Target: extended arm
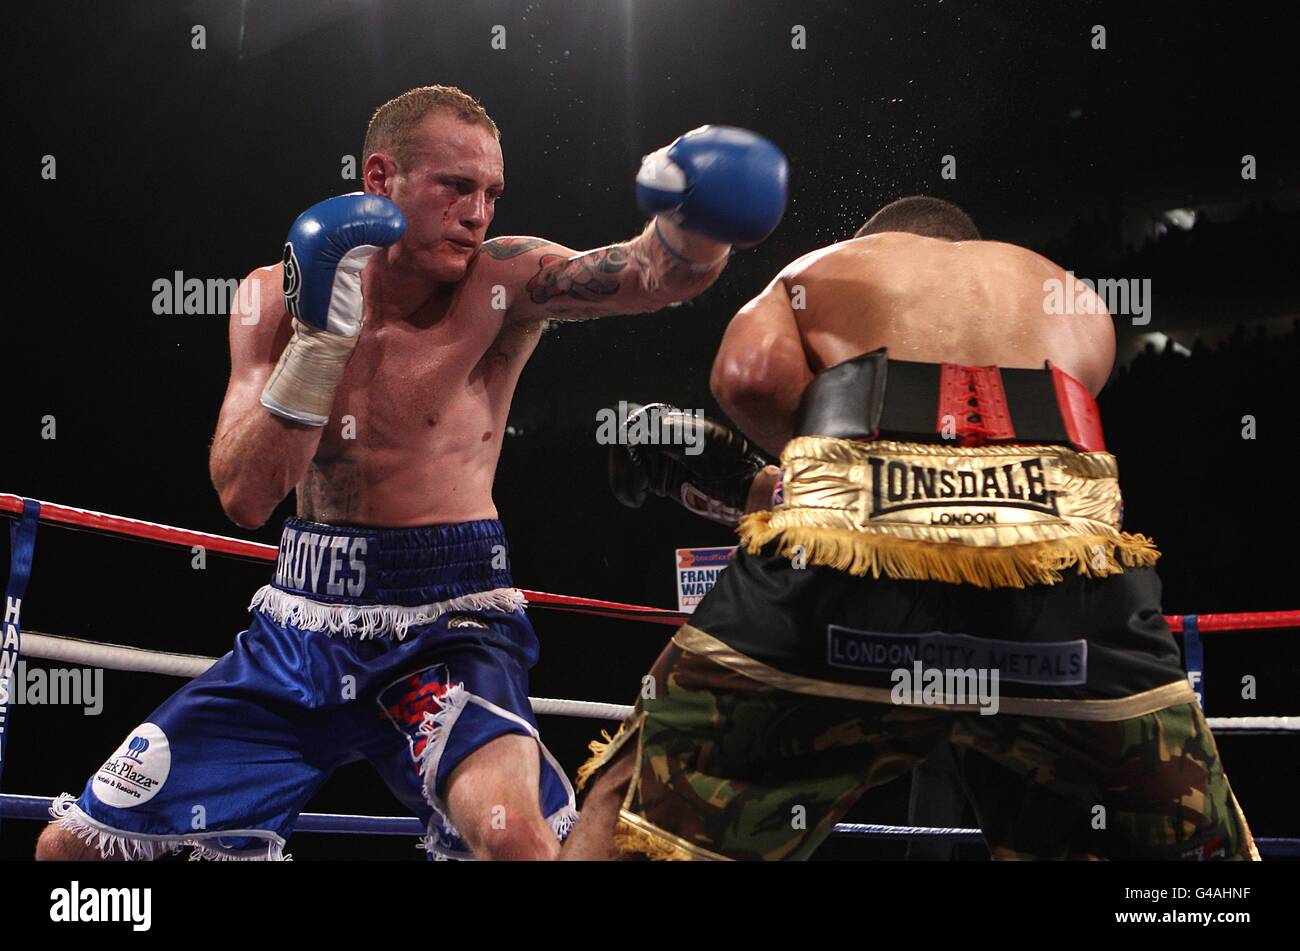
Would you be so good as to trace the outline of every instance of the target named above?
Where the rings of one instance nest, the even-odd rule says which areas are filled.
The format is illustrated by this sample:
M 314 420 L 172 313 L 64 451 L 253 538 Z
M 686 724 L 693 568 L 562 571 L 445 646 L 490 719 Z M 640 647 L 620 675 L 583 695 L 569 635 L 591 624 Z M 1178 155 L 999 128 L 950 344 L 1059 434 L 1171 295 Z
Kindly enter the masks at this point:
M 747 130 L 707 125 L 678 138 L 674 143 L 645 157 L 637 177 L 637 203 L 652 220 L 638 237 L 581 254 L 537 238 L 501 238 L 483 244 L 483 252 L 494 260 L 494 282 L 508 289 L 508 315 L 516 320 L 579 319 L 622 313 L 644 313 L 694 297 L 717 278 L 732 246 L 748 247 L 764 239 L 779 224 L 785 208 L 788 170 L 785 158 L 775 145 Z
M 730 246 L 685 232 L 670 222 L 656 219 L 635 239 L 580 253 L 538 237 L 501 237 L 485 242 L 481 251 L 494 261 L 494 280 L 508 288 L 510 319 L 527 320 L 543 319 L 578 320 L 618 314 L 648 313 L 680 301 L 689 300 L 712 284 L 725 266 Z

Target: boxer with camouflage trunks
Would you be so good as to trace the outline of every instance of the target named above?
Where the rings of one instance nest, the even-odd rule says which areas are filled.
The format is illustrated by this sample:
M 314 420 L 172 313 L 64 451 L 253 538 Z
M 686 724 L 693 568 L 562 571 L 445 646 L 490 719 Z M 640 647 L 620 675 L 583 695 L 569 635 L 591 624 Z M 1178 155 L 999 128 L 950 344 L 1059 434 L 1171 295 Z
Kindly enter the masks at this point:
M 946 202 L 917 196 L 884 207 L 851 240 L 815 251 L 790 265 L 731 321 L 714 364 L 712 391 L 747 436 L 782 463 L 752 479 L 755 463 L 744 440 L 713 437 L 708 446 L 734 457 L 656 460 L 653 449 L 639 446 L 639 463 L 654 470 L 638 482 L 693 501 L 696 511 L 727 510 L 774 487 L 771 504 L 740 519 L 741 550 L 656 662 L 630 718 L 578 774 L 591 788 L 562 858 L 800 859 L 809 857 L 864 791 L 909 771 L 942 744 L 950 744 L 993 858 L 1242 859 L 1259 857 L 1161 613 L 1154 543 L 1120 528 L 1121 501 L 1115 459 L 1106 452 L 1094 398 L 1110 374 L 1115 348 L 1112 321 L 1092 291 L 1049 261 L 1020 247 L 983 241 L 968 216 Z M 1064 317 L 1045 305 L 1053 288 L 1092 298 Z M 728 490 L 709 480 L 719 472 L 742 473 Z
M 706 125 L 647 157 L 637 177 L 638 203 L 654 218 L 641 236 L 582 254 L 537 237 L 484 238 L 505 182 L 497 128 L 479 104 L 456 88 L 436 86 L 414 89 L 379 108 L 368 127 L 363 157 L 364 193 L 333 198 L 312 207 L 294 223 L 281 264 L 252 272 L 230 323 L 232 373 L 211 453 L 211 474 L 226 513 L 241 527 L 258 527 L 295 487 L 299 517 L 285 522 L 274 576 L 252 601 L 253 621 L 226 656 L 160 706 L 89 780 L 80 798 L 60 797 L 37 847 L 38 858 L 149 857 L 190 844 L 204 858 L 276 858 L 306 802 L 338 766 L 369 759 L 403 803 L 428 824 L 426 846 L 435 857 L 551 858 L 575 816 L 571 784 L 541 742 L 526 691 L 539 646 L 510 573 L 505 533 L 496 519 L 492 485 L 515 385 L 547 322 L 653 311 L 703 292 L 720 274 L 732 246 L 758 243 L 785 211 L 786 165 L 776 146 L 747 131 Z

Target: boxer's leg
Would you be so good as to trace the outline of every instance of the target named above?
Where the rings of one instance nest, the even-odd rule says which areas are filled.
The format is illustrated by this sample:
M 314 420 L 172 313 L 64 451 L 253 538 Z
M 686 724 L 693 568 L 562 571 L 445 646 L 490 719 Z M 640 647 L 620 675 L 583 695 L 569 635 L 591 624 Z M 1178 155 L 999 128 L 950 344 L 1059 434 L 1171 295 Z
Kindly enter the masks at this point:
M 540 776 L 538 742 L 530 736 L 507 734 L 493 739 L 466 757 L 450 774 L 445 793 L 450 820 L 477 858 L 499 860 L 542 860 L 555 858 L 559 851 L 559 841 L 543 815 L 538 795 Z
M 954 734 L 963 773 L 994 858 L 1121 859 L 1245 859 L 1258 858 L 1249 829 L 1227 781 L 1214 741 L 1195 702 L 1120 721 L 1094 722 L 1031 717 L 964 717 Z
M 101 854 L 100 849 L 83 840 L 80 836 L 56 822 L 50 822 L 42 831 L 38 838 L 35 853 L 35 861 L 125 861 L 126 857 L 121 851 L 107 856 Z
M 636 747 L 634 743 L 625 746 L 605 765 L 599 769 L 583 802 L 580 817 L 564 844 L 559 857 L 563 860 L 592 861 L 606 861 L 621 858 L 615 843 L 615 830 L 618 820 L 618 815 L 634 770 Z
M 58 796 L 51 811 L 57 817 L 38 839 L 37 859 L 151 858 L 193 845 L 206 858 L 279 859 L 298 813 L 340 758 L 338 735 L 330 746 L 323 745 L 310 726 L 320 716 L 302 672 L 309 664 L 285 664 L 282 658 L 303 655 L 312 639 L 255 615 L 249 630 L 237 637 L 232 651 L 165 701 L 129 734 L 86 784 L 80 798 Z
M 518 859 L 551 859 L 558 850 L 559 817 L 548 819 L 543 811 L 540 791 L 546 790 L 549 808 L 562 816 L 567 804 L 563 785 L 555 775 L 543 776 L 540 740 L 526 732 L 508 732 L 517 724 L 485 722 L 496 729 L 486 737 L 470 736 L 467 719 L 463 728 L 453 724 L 449 734 L 432 729 L 419 733 L 425 711 L 436 718 L 445 703 L 440 697 L 436 701 L 408 700 L 402 705 L 414 713 L 404 736 L 388 736 L 365 752 L 399 800 L 430 825 L 426 848 L 437 858 Z M 444 737 L 469 748 L 439 783 L 431 758 L 447 748 Z M 436 798 L 431 794 L 429 783 L 436 786 Z M 416 705 L 427 702 L 427 709 Z
M 936 748 L 926 762 L 912 769 L 908 811 L 908 825 L 924 827 L 958 828 L 968 825 L 971 810 L 952 750 L 945 744 Z M 941 861 L 958 860 L 960 847 L 956 842 L 913 839 L 907 845 L 906 860 Z
M 394 728 L 382 731 L 365 753 L 396 794 L 430 823 L 426 848 L 437 858 L 520 859 L 553 859 L 576 817 L 572 788 L 562 768 L 542 744 L 528 697 L 527 675 L 534 635 L 523 610 L 456 612 L 409 634 L 396 653 L 409 655 L 401 665 L 408 672 L 377 692 L 379 705 Z
M 606 744 L 592 744 L 596 756 L 579 772 L 579 779 L 595 777 L 594 786 L 563 858 L 606 858 L 616 849 L 620 857 L 679 859 L 803 859 L 810 856 L 867 788 L 889 781 L 922 761 L 947 735 L 951 718 L 945 713 L 798 692 L 769 685 L 673 643 L 659 657 L 649 675 L 659 687 L 655 698 L 643 698 L 617 736 Z

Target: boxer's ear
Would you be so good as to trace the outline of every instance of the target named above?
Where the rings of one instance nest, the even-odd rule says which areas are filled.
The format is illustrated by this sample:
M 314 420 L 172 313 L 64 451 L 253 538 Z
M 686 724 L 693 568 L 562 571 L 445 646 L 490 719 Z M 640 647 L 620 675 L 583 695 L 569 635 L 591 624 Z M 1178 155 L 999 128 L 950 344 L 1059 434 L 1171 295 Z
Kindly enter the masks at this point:
M 392 181 L 397 175 L 399 171 L 398 162 L 388 153 L 380 151 L 373 153 L 366 158 L 362 171 L 362 178 L 365 191 L 387 197 L 390 195 Z

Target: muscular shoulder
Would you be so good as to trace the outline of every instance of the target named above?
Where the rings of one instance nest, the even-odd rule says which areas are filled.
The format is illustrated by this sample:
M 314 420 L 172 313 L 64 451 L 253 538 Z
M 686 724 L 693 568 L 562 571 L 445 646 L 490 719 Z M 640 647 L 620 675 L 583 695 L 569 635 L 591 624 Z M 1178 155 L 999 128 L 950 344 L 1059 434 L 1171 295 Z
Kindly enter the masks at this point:
M 1075 303 L 1075 310 L 1070 312 L 1104 316 L 1109 316 L 1109 312 L 1103 300 L 1095 293 L 1092 284 L 1084 281 L 1049 258 L 1021 246 L 996 242 L 979 242 L 990 247 L 990 253 L 999 255 L 1003 266 L 1016 269 L 1017 274 L 1023 276 L 1027 289 L 1049 301 L 1055 295 L 1060 297 L 1069 296 Z
M 842 241 L 813 250 L 792 261 L 782 272 L 782 278 L 800 276 L 813 278 L 824 275 L 834 275 L 845 270 L 851 270 L 861 276 L 885 267 L 896 268 L 899 263 L 933 251 L 932 246 L 941 243 L 934 240 L 914 235 L 890 232 Z
M 1048 258 L 1022 246 L 1004 242 L 992 241 L 959 242 L 956 246 L 965 249 L 968 255 L 999 264 L 1000 266 L 1017 268 L 1029 275 L 1044 273 L 1064 274 L 1063 269 Z
M 537 270 L 540 258 L 557 252 L 558 246 L 546 239 L 530 236 L 501 236 L 485 241 L 471 260 L 466 279 L 481 285 L 504 285 L 513 297 Z
M 519 320 L 544 325 L 548 315 L 512 305 L 545 294 L 547 279 L 565 266 L 566 262 L 578 255 L 578 252 L 550 240 L 533 236 L 504 236 L 494 238 L 484 243 L 474 261 L 474 279 L 487 285 L 499 286 L 507 297 L 508 322 L 512 323 Z
M 278 293 L 282 290 L 283 276 L 283 265 L 281 261 L 271 265 L 256 267 L 243 279 L 245 283 L 256 282 L 261 290 L 273 289 Z
M 955 273 L 965 269 L 983 273 L 1017 274 L 1028 281 L 1040 282 L 1049 277 L 1063 277 L 1065 272 L 1050 260 L 1024 247 L 997 241 L 970 241 L 956 242 L 897 232 L 887 232 L 841 242 L 818 249 L 795 260 L 781 273 L 784 280 L 829 278 L 838 280 L 848 278 L 861 282 L 871 282 L 874 278 L 896 283 L 898 279 L 914 272 L 931 276 L 937 273 Z
M 542 267 L 552 262 L 573 257 L 577 252 L 544 238 L 532 236 L 501 236 L 484 242 L 474 260 L 474 270 L 477 276 L 489 275 L 507 284 L 530 279 Z
M 824 280 L 838 281 L 847 279 L 858 285 L 872 282 L 873 275 L 897 270 L 899 261 L 906 259 L 900 253 L 908 243 L 908 235 L 872 235 L 871 236 L 839 242 L 813 250 L 790 262 L 777 277 L 789 290 L 797 285 L 812 285 Z
M 283 265 L 278 263 L 256 268 L 247 275 L 241 283 L 240 290 L 230 308 L 231 317 L 240 319 L 236 322 L 244 327 L 264 327 L 268 324 L 272 327 L 280 323 L 287 314 L 283 300 Z
M 510 260 L 532 252 L 549 248 L 559 250 L 560 246 L 546 239 L 533 236 L 501 236 L 486 241 L 481 247 L 480 251 L 490 259 L 499 261 Z

